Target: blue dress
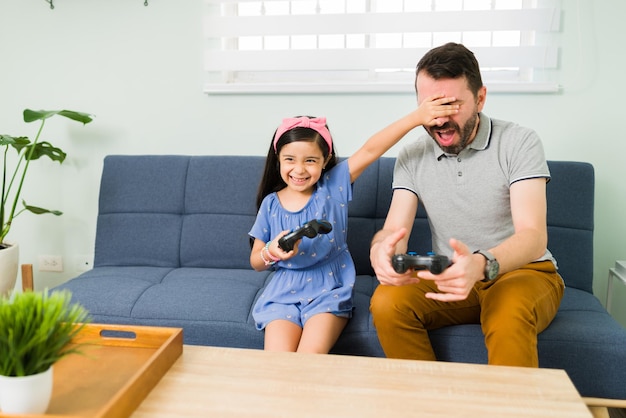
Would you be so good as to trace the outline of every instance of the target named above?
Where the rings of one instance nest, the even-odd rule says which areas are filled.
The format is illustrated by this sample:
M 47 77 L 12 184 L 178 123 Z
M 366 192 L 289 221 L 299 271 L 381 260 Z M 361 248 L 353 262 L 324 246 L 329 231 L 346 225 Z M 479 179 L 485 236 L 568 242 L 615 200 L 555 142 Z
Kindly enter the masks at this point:
M 347 160 L 344 160 L 323 175 L 316 185 L 316 189 L 307 204 L 300 211 L 292 212 L 283 208 L 276 193 L 269 194 L 263 201 L 249 235 L 266 243 L 283 230 L 291 230 L 313 219 L 324 219 L 329 221 L 334 229 L 326 235 L 320 234 L 312 239 L 305 237 L 299 243 L 298 254 L 287 260 L 277 262 L 274 266 L 275 272 L 254 306 L 253 313 L 257 329 L 262 330 L 271 320 L 282 319 L 289 320 L 302 327 L 308 318 L 319 313 L 330 313 L 344 317 L 351 317 L 353 308 L 352 299 L 353 289 L 356 277 L 355 267 L 347 246 L 348 203 L 352 198 L 352 188 Z

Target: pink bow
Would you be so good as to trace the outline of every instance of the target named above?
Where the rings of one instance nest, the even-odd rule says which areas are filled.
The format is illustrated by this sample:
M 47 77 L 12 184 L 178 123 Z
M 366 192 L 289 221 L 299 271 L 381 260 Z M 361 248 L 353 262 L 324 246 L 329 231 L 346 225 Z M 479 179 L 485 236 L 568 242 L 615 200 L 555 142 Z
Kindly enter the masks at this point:
M 285 118 L 276 131 L 273 143 L 274 149 L 276 151 L 278 141 L 283 134 L 288 131 L 297 127 L 303 127 L 312 129 L 319 133 L 325 140 L 329 148 L 329 152 L 332 153 L 332 139 L 329 131 L 326 125 L 326 118 L 324 117 L 310 118 L 302 116 L 304 117 L 290 118 Z

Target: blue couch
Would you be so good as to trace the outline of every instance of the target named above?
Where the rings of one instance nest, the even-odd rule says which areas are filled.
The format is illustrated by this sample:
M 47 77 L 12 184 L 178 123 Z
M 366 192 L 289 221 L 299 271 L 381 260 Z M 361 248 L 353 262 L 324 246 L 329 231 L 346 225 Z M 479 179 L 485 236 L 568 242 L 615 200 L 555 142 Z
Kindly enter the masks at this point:
M 263 349 L 263 333 L 255 330 L 250 310 L 261 290 L 271 277 L 271 271 L 256 272 L 250 268 L 248 231 L 256 215 L 254 201 L 265 158 L 250 156 L 152 156 L 109 156 L 105 159 L 101 181 L 95 250 L 94 268 L 58 287 L 72 291 L 74 300 L 81 303 L 91 312 L 94 322 L 182 327 L 186 344 L 225 346 Z M 552 178 L 547 187 L 548 203 L 549 247 L 556 257 L 567 286 L 559 312 L 553 322 L 538 338 L 540 367 L 565 369 L 583 397 L 626 399 L 626 331 L 611 317 L 593 293 L 594 168 L 588 163 L 549 161 Z M 394 158 L 380 158 L 354 184 L 354 198 L 349 207 L 349 244 L 357 269 L 354 315 L 333 349 L 333 353 L 384 357 L 369 311 L 370 296 L 378 283 L 369 262 L 369 243 L 374 233 L 382 227 L 390 200 Z M 487 356 L 480 325 L 463 325 L 444 328 L 430 333 L 439 360 L 486 364 Z M 430 232 L 425 213 L 421 209 L 416 218 L 409 248 L 422 254 L 430 250 Z

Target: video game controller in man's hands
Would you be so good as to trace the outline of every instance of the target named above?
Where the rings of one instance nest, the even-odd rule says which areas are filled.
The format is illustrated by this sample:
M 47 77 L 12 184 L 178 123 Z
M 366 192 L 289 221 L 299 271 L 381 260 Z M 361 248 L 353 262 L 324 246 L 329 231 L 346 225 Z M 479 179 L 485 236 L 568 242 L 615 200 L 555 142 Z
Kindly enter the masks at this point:
M 288 252 L 293 249 L 296 242 L 303 237 L 313 238 L 319 234 L 327 234 L 332 231 L 332 225 L 327 220 L 315 219 L 306 223 L 300 227 L 293 230 L 279 239 L 278 245 L 283 251 Z
M 437 255 L 433 253 L 428 253 L 428 255 L 419 255 L 414 252 L 409 252 L 406 254 L 397 254 L 392 257 L 392 264 L 395 271 L 401 274 L 410 269 L 419 270 L 427 269 L 434 274 L 439 274 L 452 264 L 446 255 Z

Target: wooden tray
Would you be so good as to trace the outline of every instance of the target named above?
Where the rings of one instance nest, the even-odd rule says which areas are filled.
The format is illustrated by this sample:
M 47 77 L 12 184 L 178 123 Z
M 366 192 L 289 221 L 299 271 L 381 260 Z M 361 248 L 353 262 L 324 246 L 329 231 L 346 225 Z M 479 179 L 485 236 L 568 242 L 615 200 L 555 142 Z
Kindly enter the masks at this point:
M 182 353 L 183 337 L 182 329 L 174 328 L 96 324 L 88 324 L 73 341 L 83 344 L 80 348 L 81 354 L 72 354 L 67 356 L 53 366 L 54 382 L 52 398 L 47 413 L 43 417 L 129 417 Z

